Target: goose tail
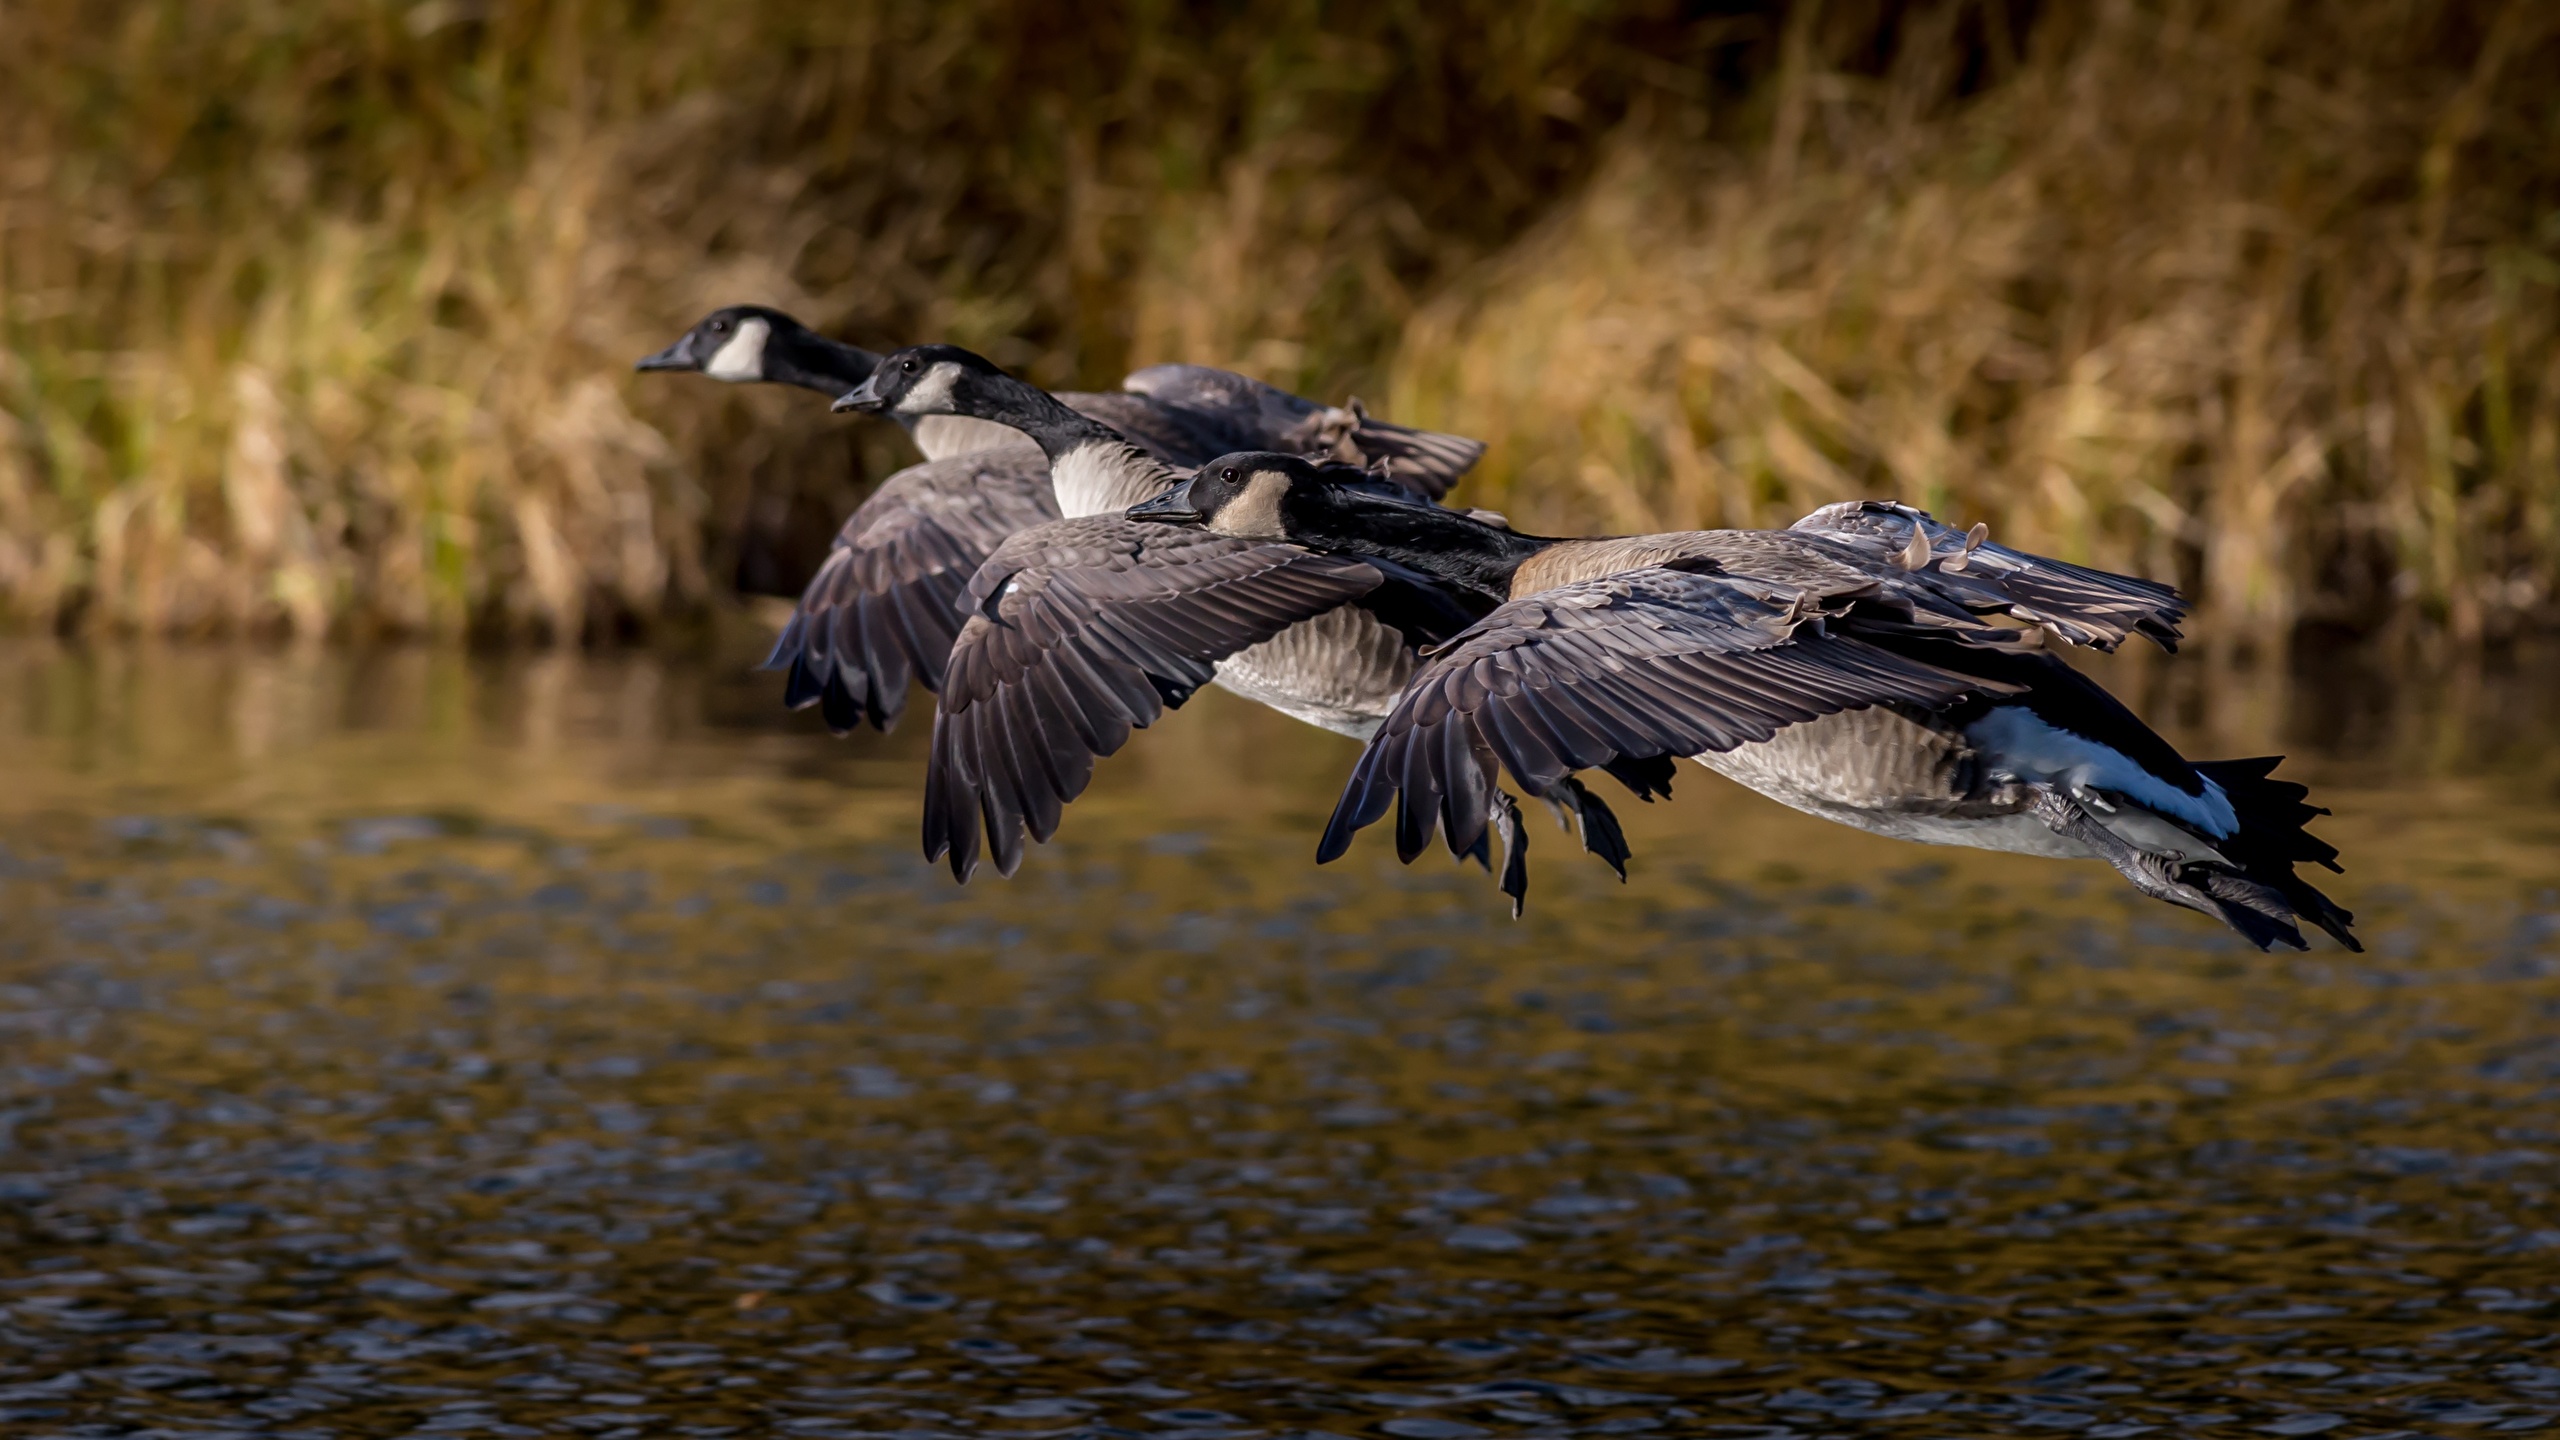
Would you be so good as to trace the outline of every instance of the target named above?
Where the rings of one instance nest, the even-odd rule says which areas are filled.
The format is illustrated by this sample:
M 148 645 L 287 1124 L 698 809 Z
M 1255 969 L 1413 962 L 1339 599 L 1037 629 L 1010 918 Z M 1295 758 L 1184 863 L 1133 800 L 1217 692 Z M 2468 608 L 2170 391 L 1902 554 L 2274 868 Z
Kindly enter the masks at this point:
M 2306 830 L 2310 820 L 2331 812 L 2307 803 L 2308 786 L 2272 778 L 2281 757 L 2257 757 L 2195 763 L 2195 769 L 2224 791 L 2240 823 L 2235 835 L 2221 846 L 2245 880 L 2275 893 L 2297 916 L 2316 925 L 2350 951 L 2361 952 L 2364 948 L 2352 932 L 2353 916 L 2298 873 L 2297 865 L 2315 864 L 2342 874 L 2335 848 Z

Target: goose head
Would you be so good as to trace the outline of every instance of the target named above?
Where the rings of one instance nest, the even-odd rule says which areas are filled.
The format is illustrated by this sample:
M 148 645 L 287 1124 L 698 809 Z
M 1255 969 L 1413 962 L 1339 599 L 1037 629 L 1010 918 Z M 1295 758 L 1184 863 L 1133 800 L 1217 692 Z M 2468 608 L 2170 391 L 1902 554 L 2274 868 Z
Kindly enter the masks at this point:
M 691 371 L 734 384 L 768 379 L 768 355 L 778 335 L 787 346 L 811 333 L 801 322 L 780 311 L 759 305 L 726 306 L 707 315 L 670 346 L 635 363 L 639 371 Z
M 1195 526 L 1229 539 L 1288 544 L 1315 551 L 1392 562 L 1405 573 L 1431 576 L 1442 594 L 1478 614 L 1508 598 L 1513 577 L 1525 559 L 1555 543 L 1551 538 L 1519 534 L 1497 515 L 1445 508 L 1416 496 L 1379 474 L 1325 459 L 1272 452 L 1238 452 L 1210 461 L 1168 492 L 1128 509 L 1131 520 Z
M 868 379 L 836 400 L 832 409 L 888 415 L 904 419 L 933 415 L 983 415 L 999 411 L 1013 398 L 1008 392 L 1020 383 L 982 356 L 952 345 L 933 344 L 907 347 L 885 357 Z
M 1380 477 L 1357 467 L 1284 453 L 1251 451 L 1232 453 L 1209 462 L 1165 494 L 1129 509 L 1130 519 L 1194 525 L 1229 538 L 1297 542 L 1334 529 L 1346 506 L 1365 507 L 1373 502 L 1401 509 L 1432 508 Z

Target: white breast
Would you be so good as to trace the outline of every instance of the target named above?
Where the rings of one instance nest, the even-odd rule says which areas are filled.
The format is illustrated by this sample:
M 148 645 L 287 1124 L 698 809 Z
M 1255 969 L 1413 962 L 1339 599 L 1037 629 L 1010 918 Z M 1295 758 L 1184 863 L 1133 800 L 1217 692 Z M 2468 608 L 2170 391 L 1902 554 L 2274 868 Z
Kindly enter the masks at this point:
M 1270 640 L 1241 651 L 1216 665 L 1216 684 L 1225 689 L 1317 727 L 1365 741 L 1375 733 L 1411 675 L 1415 660 L 1400 634 L 1357 606 L 1346 605 L 1288 627 Z
M 1160 462 L 1124 442 L 1095 440 L 1077 445 L 1052 462 L 1052 480 L 1062 514 L 1068 518 L 1117 512 L 1164 492 L 1175 476 Z

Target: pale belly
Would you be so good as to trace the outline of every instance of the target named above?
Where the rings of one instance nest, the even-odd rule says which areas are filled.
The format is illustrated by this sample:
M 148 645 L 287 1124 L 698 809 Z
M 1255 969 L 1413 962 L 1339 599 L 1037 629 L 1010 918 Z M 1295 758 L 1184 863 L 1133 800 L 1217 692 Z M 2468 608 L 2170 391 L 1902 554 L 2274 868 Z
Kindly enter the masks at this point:
M 1398 634 L 1355 606 L 1345 606 L 1291 626 L 1270 640 L 1235 654 L 1216 666 L 1216 682 L 1220 687 L 1317 727 L 1366 742 L 1376 731 L 1412 673 L 1413 657 Z
M 1766 789 L 1728 771 L 1722 763 L 1731 756 L 1710 754 L 1691 757 L 1769 798 L 1810 815 L 1881 836 L 1926 844 L 1945 845 L 2056 858 L 2099 858 L 2090 849 L 2059 835 L 2037 818 L 2022 813 L 1969 816 L 1881 811 L 1837 804 L 1801 791 L 1780 792 Z
M 2002 757 L 1985 753 L 1966 729 L 1878 707 L 1840 713 L 1786 728 L 1767 741 L 1692 757 L 1703 766 L 1790 808 L 1870 833 L 1909 841 L 2060 858 L 2099 858 L 2093 850 L 2061 836 L 2026 810 L 2033 794 L 2025 784 L 2003 777 Z M 2097 821 L 2144 850 L 2209 858 L 2214 851 L 2194 834 L 2120 797 L 2109 810 L 2090 806 Z

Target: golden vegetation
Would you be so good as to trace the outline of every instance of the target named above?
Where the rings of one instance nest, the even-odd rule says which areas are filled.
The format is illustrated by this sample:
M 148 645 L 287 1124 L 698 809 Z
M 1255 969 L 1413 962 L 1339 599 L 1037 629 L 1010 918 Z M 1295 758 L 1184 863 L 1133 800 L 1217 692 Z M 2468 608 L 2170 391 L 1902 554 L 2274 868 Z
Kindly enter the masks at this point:
M 2084 23 L 2040 29 L 2012 73 L 1969 101 L 1948 104 L 1951 10 L 1913 22 L 1885 74 L 1859 81 L 1789 60 L 1777 83 L 1775 137 L 1759 149 L 1632 138 L 1565 212 L 1426 311 L 1404 341 L 1396 402 L 1495 441 L 1485 504 L 1615 528 L 1780 524 L 1820 502 L 1883 492 L 1991 524 L 2008 542 L 2184 581 L 2228 631 L 2280 636 L 2304 619 L 2365 627 L 2410 600 L 2471 638 L 2549 603 L 2560 510 L 2560 114 L 2545 99 L 2560 11 L 2526 4 L 2443 18 L 2384 4 L 2103 7 Z
M 1059 384 L 1170 356 L 1236 364 L 1331 397 L 1351 389 L 1497 444 L 1470 497 L 1552 526 L 1767 522 L 1837 494 L 1892 492 L 1992 521 L 2006 539 L 2182 578 L 2240 632 L 2416 615 L 2488 635 L 2548 607 L 2560 526 L 2560 131 L 2560 27 L 2543 4 L 2293 3 L 1766 7 L 1700 19 L 1600 0 L 1327 9 L 1299 0 L 1072 15 L 1030 0 L 857 6 L 225 0 L 7 1 L 0 21 L 0 607 L 20 623 L 62 626 L 598 634 L 700 610 L 738 574 L 789 571 L 854 499 L 844 434 L 877 474 L 899 447 L 786 400 L 629 376 L 627 363 L 717 302 L 762 298 L 868 342 L 950 336 Z

